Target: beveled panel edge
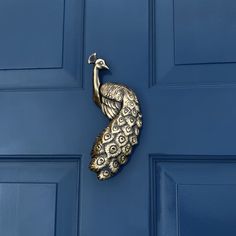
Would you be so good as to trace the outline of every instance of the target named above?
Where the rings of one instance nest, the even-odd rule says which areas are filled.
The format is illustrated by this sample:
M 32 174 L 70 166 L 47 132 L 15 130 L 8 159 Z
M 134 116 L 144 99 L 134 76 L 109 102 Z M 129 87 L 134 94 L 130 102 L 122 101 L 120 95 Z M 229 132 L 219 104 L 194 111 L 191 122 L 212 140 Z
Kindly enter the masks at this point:
M 6 154 L 0 154 L 0 163 L 2 160 L 7 161 L 14 160 L 12 161 L 21 160 L 28 160 L 29 162 L 31 161 L 33 162 L 39 160 L 49 160 L 54 161 L 58 160 L 63 161 L 71 161 L 76 160 L 80 163 L 82 156 L 82 154 L 44 154 Z
M 65 17 L 66 11 L 64 14 L 63 26 L 62 59 L 62 67 L 37 68 L 33 68 L 5 69 L 0 70 L 0 72 L 7 73 L 12 71 L 13 75 L 9 74 L 8 78 L 0 84 L 0 92 L 4 92 L 33 91 L 44 91 L 65 90 L 84 89 L 84 70 L 85 32 L 85 0 L 78 0 L 79 10 L 80 11 L 75 14 L 79 14 L 78 21 L 78 25 L 77 29 L 79 35 L 81 35 L 80 41 L 75 49 L 77 53 L 77 65 L 75 69 L 75 73 L 73 77 L 69 72 L 68 73 L 64 66 L 65 52 L 65 21 L 66 21 Z M 55 71 L 55 75 L 52 76 L 51 80 L 46 81 L 47 78 L 38 82 L 34 80 L 28 84 L 25 80 L 22 84 L 22 86 L 18 86 L 19 78 L 14 78 L 14 73 L 17 72 L 21 73 L 25 71 L 29 71 L 29 73 L 36 72 L 40 70 L 44 73 L 52 71 Z M 58 72 L 60 72 L 62 77 L 59 82 L 56 78 L 58 76 Z M 5 82 L 10 78 L 13 78 L 15 81 L 12 83 Z M 20 75 L 20 77 L 25 77 L 25 75 Z M 26 79 L 32 81 L 32 78 L 31 78 Z M 66 0 L 64 0 L 64 5 L 66 4 Z M 67 7 L 64 6 L 64 12 Z M 33 77 L 34 75 L 30 76 Z
M 80 219 L 81 193 L 81 169 L 82 164 L 81 163 L 83 154 L 29 154 L 16 154 L 12 155 L 4 154 L 0 154 L 0 164 L 5 162 L 12 163 L 16 162 L 21 163 L 19 162 L 24 163 L 24 162 L 28 163 L 53 162 L 59 162 L 61 163 L 66 162 L 64 163 L 72 162 L 76 163 L 77 167 L 77 171 L 78 171 L 76 188 L 77 190 L 77 203 L 76 207 L 77 211 L 75 222 L 77 222 L 76 233 L 77 236 L 81 235 L 80 234 Z M 56 189 L 58 189 L 58 183 L 52 182 L 48 181 L 50 182 L 45 182 L 43 183 L 50 184 L 54 184 L 56 185 Z M 55 204 L 57 204 L 57 195 L 58 193 L 56 191 L 56 200 Z M 36 183 L 34 182 L 26 182 L 26 184 L 29 183 Z M 56 209 L 55 213 L 55 215 L 57 211 Z M 56 223 L 55 226 L 56 228 Z
M 149 20 L 148 24 L 149 34 L 149 41 L 148 55 L 149 60 L 148 62 L 149 66 L 148 70 L 149 72 L 148 79 L 149 77 L 148 84 L 149 88 L 155 86 L 157 81 L 156 80 L 156 27 L 155 29 L 156 21 L 156 11 L 155 7 L 156 3 L 155 0 L 149 0 L 148 3 L 148 12 Z
M 171 154 L 153 153 L 149 153 L 149 208 L 149 235 L 152 236 L 157 236 L 158 229 L 157 226 L 157 195 L 158 197 L 157 189 L 157 185 L 156 181 L 157 179 L 156 175 L 157 173 L 156 168 L 158 163 L 177 162 L 200 162 L 202 163 L 212 161 L 224 163 L 235 163 L 236 161 L 236 155 L 190 155 L 182 154 L 184 155 L 178 154 Z M 178 190 L 178 186 L 180 185 L 171 178 L 173 182 L 175 182 L 177 187 L 177 192 Z
M 156 64 L 157 50 L 156 33 L 157 35 L 156 28 L 156 1 L 158 0 L 148 0 L 148 26 L 149 32 L 148 39 L 149 37 L 148 46 L 148 88 L 156 87 L 158 84 L 158 88 L 163 89 L 190 89 L 221 88 L 236 88 L 236 81 L 228 82 L 210 82 L 202 83 L 204 82 L 194 83 L 181 82 L 173 83 L 159 83 L 157 77 Z M 236 64 L 236 62 L 228 62 L 226 63 L 198 63 L 180 64 L 174 63 L 172 66 L 171 70 L 175 67 L 188 66 L 201 65 L 199 66 L 209 65 L 213 65 L 217 64 L 221 65 L 228 64 Z M 174 32 L 174 27 L 173 29 L 173 34 Z M 174 4 L 174 0 L 173 0 L 173 4 Z M 174 46 L 175 48 L 175 44 L 174 42 Z M 172 26 L 175 27 L 175 25 Z

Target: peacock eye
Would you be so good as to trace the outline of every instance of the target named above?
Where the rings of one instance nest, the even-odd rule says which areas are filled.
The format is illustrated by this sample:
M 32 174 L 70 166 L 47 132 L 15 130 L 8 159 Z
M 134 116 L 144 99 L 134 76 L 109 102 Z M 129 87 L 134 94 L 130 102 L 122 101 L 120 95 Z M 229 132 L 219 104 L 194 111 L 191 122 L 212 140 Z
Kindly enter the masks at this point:
M 103 65 L 103 62 L 101 60 L 100 65 Z

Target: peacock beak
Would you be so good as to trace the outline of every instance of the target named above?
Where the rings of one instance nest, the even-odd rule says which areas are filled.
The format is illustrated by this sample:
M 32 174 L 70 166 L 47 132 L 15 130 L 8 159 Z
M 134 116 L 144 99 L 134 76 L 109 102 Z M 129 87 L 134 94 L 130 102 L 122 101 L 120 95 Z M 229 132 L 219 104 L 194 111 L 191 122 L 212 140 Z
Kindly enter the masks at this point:
M 105 64 L 103 67 L 108 70 L 109 70 L 109 67 Z

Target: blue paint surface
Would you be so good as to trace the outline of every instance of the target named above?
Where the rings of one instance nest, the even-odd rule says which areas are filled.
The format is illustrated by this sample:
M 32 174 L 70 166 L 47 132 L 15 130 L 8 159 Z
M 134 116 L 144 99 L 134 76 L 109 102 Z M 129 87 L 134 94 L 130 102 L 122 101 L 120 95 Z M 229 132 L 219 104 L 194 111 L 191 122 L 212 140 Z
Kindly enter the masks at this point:
M 151 177 L 150 214 L 150 223 L 151 235 L 199 235 L 221 235 L 225 233 L 231 235 L 235 234 L 234 220 L 236 211 L 234 202 L 236 191 L 235 156 L 210 156 L 200 155 L 202 156 L 174 155 L 159 155 L 155 154 L 150 156 Z
M 1 156 L 5 161 L 0 160 L 0 207 L 1 211 L 0 218 L 0 233 L 7 236 L 42 235 L 48 236 L 61 235 L 71 235 L 76 236 L 77 234 L 79 188 L 79 165 L 78 156 L 71 157 L 67 156 L 62 156 L 58 158 L 51 156 L 30 156 L 18 155 L 18 160 L 14 160 L 8 156 Z
M 25 0 L 21 1 L 13 0 L 9 1 L 3 0 L 0 4 L 1 39 L 0 49 L 1 53 L 0 60 L 0 69 L 47 68 L 61 67 L 62 63 L 63 36 L 64 6 L 64 0 L 54 0 L 50 1 L 44 0 L 40 1 L 36 0 Z
M 206 236 L 235 235 L 235 209 L 234 205 L 236 176 L 235 165 L 236 114 L 235 103 L 236 99 L 235 28 L 235 16 L 236 3 L 231 0 L 204 1 L 166 0 L 121 0 L 117 1 L 103 0 L 28 1 L 5 0 L 0 2 L 0 27 L 2 35 L 0 42 L 0 206 L 0 236 L 30 236 L 34 235 L 57 236 L 119 236 L 123 235 L 136 236 L 156 236 L 173 235 L 190 236 L 201 235 Z M 87 57 L 94 52 L 105 59 L 111 70 L 101 74 L 101 80 L 125 84 L 135 91 L 140 101 L 143 115 L 143 126 L 139 144 L 132 155 L 129 162 L 117 176 L 105 182 L 99 182 L 94 173 L 89 171 L 90 151 L 96 137 L 109 123 L 92 101 L 92 68 L 87 63 Z

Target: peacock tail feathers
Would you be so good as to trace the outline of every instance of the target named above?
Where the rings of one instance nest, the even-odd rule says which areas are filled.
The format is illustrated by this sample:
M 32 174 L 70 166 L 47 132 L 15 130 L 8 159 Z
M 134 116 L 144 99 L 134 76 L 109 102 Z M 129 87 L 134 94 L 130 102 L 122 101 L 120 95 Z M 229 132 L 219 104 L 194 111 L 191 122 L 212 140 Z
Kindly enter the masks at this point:
M 111 120 L 109 124 L 97 138 L 92 150 L 92 159 L 90 165 L 91 170 L 97 173 L 98 179 L 103 180 L 107 179 L 114 175 L 119 171 L 120 167 L 128 161 L 128 158 L 132 151 L 134 145 L 138 143 L 139 132 L 142 125 L 142 116 L 141 114 L 138 100 L 134 92 L 125 86 L 112 83 L 107 83 L 102 85 L 100 89 L 101 99 L 101 108 L 104 114 Z

